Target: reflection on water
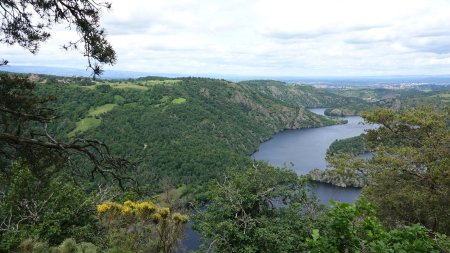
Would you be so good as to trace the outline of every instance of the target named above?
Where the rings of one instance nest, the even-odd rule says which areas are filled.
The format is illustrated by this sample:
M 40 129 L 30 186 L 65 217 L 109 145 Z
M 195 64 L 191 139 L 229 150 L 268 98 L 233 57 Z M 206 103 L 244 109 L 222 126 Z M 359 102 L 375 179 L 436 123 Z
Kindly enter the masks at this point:
M 361 189 L 352 187 L 343 188 L 328 184 L 315 182 L 311 182 L 311 190 L 317 197 L 322 204 L 330 205 L 330 199 L 335 201 L 351 203 L 355 202 L 356 198 L 361 194 Z

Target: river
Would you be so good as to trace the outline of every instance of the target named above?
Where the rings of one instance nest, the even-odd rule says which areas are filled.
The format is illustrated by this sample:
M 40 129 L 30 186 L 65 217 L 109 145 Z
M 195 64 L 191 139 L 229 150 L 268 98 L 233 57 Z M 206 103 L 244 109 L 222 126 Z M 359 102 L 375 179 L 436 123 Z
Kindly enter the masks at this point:
M 367 129 L 373 128 L 374 126 L 362 124 L 363 120 L 360 116 L 342 117 L 347 120 L 347 124 L 307 129 L 287 130 L 279 133 L 269 140 L 261 144 L 258 151 L 251 156 L 256 160 L 266 161 L 271 165 L 279 167 L 287 167 L 293 169 L 299 174 L 304 175 L 314 168 L 325 169 L 327 168 L 325 157 L 326 151 L 332 142 L 338 139 L 342 139 L 360 135 Z M 344 202 L 354 202 L 356 198 L 360 195 L 360 189 L 351 187 L 343 188 L 321 183 L 314 183 L 312 190 L 323 204 L 329 204 L 329 200 L 334 200 Z M 309 110 L 312 112 L 320 115 L 324 115 L 325 108 L 318 108 Z
M 256 160 L 263 160 L 274 166 L 281 167 L 285 167 L 285 165 L 294 170 L 299 174 L 305 174 L 314 168 L 325 169 L 326 165 L 325 157 L 326 151 L 331 143 L 335 140 L 356 136 L 364 132 L 365 129 L 373 128 L 373 126 L 363 125 L 361 116 L 353 116 L 351 117 L 342 117 L 349 122 L 343 125 L 336 125 L 317 128 L 293 130 L 288 130 L 278 133 L 271 139 L 261 144 L 258 151 L 251 156 Z M 321 183 L 312 183 L 311 190 L 323 204 L 329 204 L 329 200 L 333 200 L 352 203 L 361 193 L 361 189 L 351 187 L 343 188 Z M 199 234 L 192 229 L 189 222 L 186 232 L 186 237 L 182 243 L 187 250 L 193 250 L 197 249 L 200 243 L 200 239 Z M 310 109 L 311 112 L 321 115 L 324 115 L 325 108 L 320 108 L 316 109 Z M 293 167 L 288 166 L 292 161 Z

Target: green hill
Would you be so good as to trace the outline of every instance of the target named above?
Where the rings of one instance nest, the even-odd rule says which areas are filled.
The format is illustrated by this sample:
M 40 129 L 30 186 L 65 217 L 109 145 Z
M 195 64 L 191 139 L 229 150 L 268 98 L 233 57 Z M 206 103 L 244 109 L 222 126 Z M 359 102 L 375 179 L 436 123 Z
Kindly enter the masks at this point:
M 316 127 L 339 123 L 338 121 L 311 113 L 305 107 L 339 106 L 353 100 L 305 86 L 288 86 L 282 83 L 266 85 L 255 82 L 235 83 L 223 80 L 199 78 L 168 79 L 160 78 L 141 79 L 122 81 L 101 81 L 89 86 L 83 86 L 76 83 L 52 83 L 41 81 L 39 93 L 55 95 L 58 99 L 54 104 L 61 116 L 52 130 L 58 134 L 60 138 L 73 138 L 77 136 L 95 137 L 105 142 L 115 154 L 140 161 L 137 171 L 130 172 L 153 191 L 159 191 L 159 181 L 168 178 L 174 185 L 202 183 L 220 175 L 227 168 L 251 162 L 249 156 L 256 151 L 260 143 L 270 138 L 276 133 L 285 129 L 292 129 Z
M 275 99 L 292 106 L 302 106 L 314 108 L 315 107 L 334 107 L 352 104 L 366 104 L 362 99 L 355 97 L 350 97 L 338 95 L 323 89 L 319 89 L 306 85 L 286 85 L 285 83 L 271 80 L 254 80 L 250 81 L 239 82 L 253 88 L 254 90 L 271 99 Z

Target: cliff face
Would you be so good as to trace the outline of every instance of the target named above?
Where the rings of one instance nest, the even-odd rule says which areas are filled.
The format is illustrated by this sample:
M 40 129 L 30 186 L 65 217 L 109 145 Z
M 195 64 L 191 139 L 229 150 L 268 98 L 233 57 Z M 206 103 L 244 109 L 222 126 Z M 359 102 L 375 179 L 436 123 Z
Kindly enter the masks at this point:
M 330 116 L 336 116 L 340 117 L 351 116 L 355 116 L 358 114 L 355 110 L 345 109 L 341 109 L 335 108 L 333 109 L 326 109 L 324 112 L 325 115 Z
M 278 99 L 271 97 L 267 97 L 258 91 L 243 89 L 237 89 L 233 91 L 234 95 L 228 100 L 232 103 L 238 104 L 244 107 L 244 110 L 248 110 L 248 116 L 253 118 L 256 120 L 261 120 L 263 124 L 268 126 L 276 132 L 286 129 L 294 129 L 316 127 L 342 123 L 342 121 L 323 117 L 310 112 L 299 102 L 301 98 L 296 102 L 300 104 L 294 104 L 286 103 Z M 303 92 L 301 96 L 305 95 Z

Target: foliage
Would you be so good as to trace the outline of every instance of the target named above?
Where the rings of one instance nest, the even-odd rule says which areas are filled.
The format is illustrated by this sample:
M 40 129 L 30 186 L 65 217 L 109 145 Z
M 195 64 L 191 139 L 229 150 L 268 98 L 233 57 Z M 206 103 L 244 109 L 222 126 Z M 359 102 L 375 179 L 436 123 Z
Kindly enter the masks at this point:
M 77 243 L 74 239 L 70 238 L 65 240 L 58 246 L 50 246 L 46 243 L 38 240 L 32 239 L 27 239 L 22 242 L 20 246 L 21 250 L 21 253 L 80 253 L 97 253 L 98 251 L 97 247 L 91 243 Z
M 358 157 L 367 151 L 364 139 L 364 133 L 362 135 L 334 141 L 327 150 L 326 157 L 329 169 L 324 170 L 314 169 L 308 172 L 308 176 L 314 181 L 329 183 L 337 186 L 344 187 L 350 186 L 357 187 L 364 187 L 368 181 L 367 174 L 364 170 L 365 166 L 364 158 Z
M 96 221 L 93 208 L 93 200 L 78 186 L 70 181 L 55 168 L 49 167 L 36 169 L 22 162 L 15 162 L 11 167 L 8 177 L 1 176 L 1 184 L 4 195 L 0 201 L 0 216 L 2 220 L 0 236 L 0 251 L 11 251 L 17 248 L 20 243 L 27 238 L 36 237 L 53 245 L 61 243 L 66 238 L 72 237 L 82 241 L 96 241 Z
M 81 187 L 68 179 L 66 166 L 74 160 L 78 154 L 89 158 L 93 165 L 92 176 L 96 172 L 111 175 L 120 181 L 120 177 L 116 168 L 126 169 L 127 161 L 111 156 L 107 147 L 99 141 L 77 138 L 69 142 L 58 141 L 48 128 L 56 117 L 55 110 L 49 108 L 47 103 L 55 98 L 51 96 L 35 96 L 35 76 L 28 78 L 1 73 L 0 78 L 0 189 L 1 193 L 0 204 L 0 251 L 16 251 L 20 241 L 26 238 L 36 237 L 51 244 L 59 244 L 63 238 L 72 237 L 90 240 L 96 240 L 95 218 L 88 209 L 92 202 Z M 53 25 L 63 23 L 75 28 L 79 34 L 79 40 L 63 45 L 65 49 L 78 49 L 80 43 L 84 48 L 84 54 L 88 59 L 89 67 L 93 69 L 94 75 L 102 74 L 101 64 L 112 64 L 116 61 L 115 52 L 105 38 L 105 33 L 99 23 L 101 9 L 110 7 L 109 3 L 99 3 L 89 0 L 70 1 L 64 0 L 19 0 L 6 0 L 0 2 L 2 24 L 0 26 L 0 43 L 17 44 L 34 53 L 38 52 L 39 45 L 50 37 L 50 30 Z M 60 248 L 51 249 L 56 252 L 74 252 L 78 251 L 75 241 L 65 241 Z M 32 250 L 38 252 L 49 252 L 46 243 L 36 243 Z M 85 85 L 91 83 L 80 79 L 80 84 Z M 4 65 L 8 63 L 4 59 L 0 65 Z
M 54 100 L 55 96 L 36 94 L 36 84 L 24 77 L 11 76 L 4 74 L 0 74 L 0 95 L 2 99 L 0 103 L 0 146 L 2 150 L 0 157 L 1 173 L 7 176 L 9 165 L 14 161 L 20 159 L 25 160 L 28 165 L 37 167 L 55 165 L 61 169 L 69 166 L 75 158 L 89 160 L 91 164 L 85 163 L 85 169 L 81 172 L 72 167 L 73 172 L 83 173 L 90 172 L 91 174 L 98 173 L 106 177 L 111 176 L 117 180 L 120 185 L 125 181 L 121 173 L 129 167 L 130 163 L 124 159 L 113 156 L 106 145 L 97 140 L 85 138 L 74 138 L 66 142 L 62 141 L 52 133 L 51 128 L 57 117 L 54 109 L 50 108 L 49 103 Z M 39 164 L 46 163 L 47 165 Z
M 363 199 L 361 199 L 355 204 L 339 203 L 333 202 L 333 206 L 322 216 L 322 223 L 317 223 L 310 236 L 307 240 L 308 252 L 314 253 L 343 252 L 377 252 L 381 253 L 390 252 L 443 252 L 448 252 L 450 249 L 450 240 L 447 236 L 439 234 L 434 234 L 422 226 L 417 224 L 400 227 L 396 229 L 386 229 L 376 216 L 375 208 Z
M 109 9 L 111 4 L 103 2 L 97 2 L 90 0 L 78 0 L 74 1 L 60 0 L 55 1 L 51 0 L 43 0 L 39 1 L 29 0 L 5 0 L 0 2 L 2 23 L 0 26 L 0 42 L 5 43 L 10 45 L 17 44 L 28 50 L 32 53 L 37 53 L 40 43 L 46 41 L 50 36 L 50 30 L 53 25 L 61 23 L 66 23 L 70 27 L 74 26 L 79 35 L 79 41 L 70 42 L 63 47 L 66 49 L 73 48 L 78 50 L 79 44 L 83 44 L 84 50 L 83 55 L 88 57 L 89 66 L 94 70 L 94 74 L 101 74 L 102 71 L 99 64 L 103 63 L 112 64 L 116 61 L 115 52 L 105 37 L 105 32 L 99 25 L 101 9 Z
M 256 164 L 254 168 L 250 168 L 244 171 L 234 171 L 221 182 L 216 181 L 211 183 L 209 194 L 211 201 L 205 209 L 196 216 L 195 221 L 197 227 L 205 238 L 212 240 L 208 250 L 214 249 L 214 252 L 298 252 L 305 248 L 304 239 L 309 233 L 309 227 L 314 221 L 321 209 L 315 200 L 307 193 L 304 180 L 299 178 L 294 172 L 286 169 L 278 169 L 262 164 Z
M 412 224 L 419 223 L 432 230 L 448 234 L 450 230 L 450 220 L 448 213 L 450 206 L 448 199 L 450 192 L 450 151 L 448 145 L 450 141 L 449 120 L 449 109 L 442 110 L 430 106 L 414 109 L 408 109 L 397 112 L 391 109 L 381 109 L 371 112 L 364 113 L 363 116 L 368 123 L 380 124 L 380 128 L 369 130 L 366 135 L 366 148 L 373 153 L 373 158 L 369 160 L 358 159 L 348 154 L 341 154 L 328 157 L 328 161 L 335 169 L 327 172 L 350 179 L 364 178 L 368 183 L 362 194 L 378 207 L 379 211 L 378 215 L 385 224 L 393 226 L 404 224 Z
M 449 109 L 440 112 L 432 107 L 424 107 L 419 109 L 409 109 L 396 113 L 391 110 L 383 109 L 363 115 L 367 122 L 381 124 L 378 129 L 368 131 L 367 136 L 368 145 L 374 152 L 374 157 L 365 165 L 370 184 L 364 190 L 364 194 L 371 201 L 379 207 L 379 214 L 383 221 L 389 224 L 409 224 L 420 223 L 434 231 L 450 234 L 450 220 L 448 213 L 450 206 L 448 199 L 450 192 L 450 150 L 448 145 L 450 141 L 449 120 Z
M 331 144 L 327 150 L 327 156 L 329 156 L 333 155 L 337 153 L 349 153 L 355 156 L 358 155 L 363 154 L 365 151 L 364 139 L 364 135 L 359 135 L 361 136 L 357 136 L 344 139 L 340 140 L 336 140 Z
M 122 204 L 111 202 L 106 202 L 97 206 L 97 211 L 100 217 L 102 224 L 107 228 L 113 249 L 118 250 L 130 250 L 134 252 L 165 252 L 163 253 L 175 252 L 183 234 L 184 226 L 188 221 L 188 216 L 177 213 L 171 214 L 169 208 L 159 207 L 150 202 L 135 202 L 127 200 Z

